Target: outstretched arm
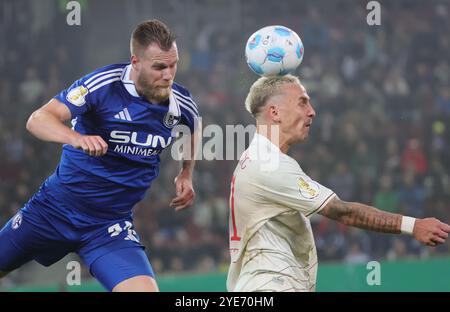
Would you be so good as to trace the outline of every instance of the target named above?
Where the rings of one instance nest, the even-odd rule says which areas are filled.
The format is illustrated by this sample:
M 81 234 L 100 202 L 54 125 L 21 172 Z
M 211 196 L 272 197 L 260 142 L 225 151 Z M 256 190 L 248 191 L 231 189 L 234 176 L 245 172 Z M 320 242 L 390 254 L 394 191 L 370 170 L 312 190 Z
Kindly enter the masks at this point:
M 386 233 L 391 233 L 398 234 L 403 232 L 411 234 L 419 241 L 424 244 L 431 246 L 438 244 L 444 243 L 447 238 L 450 231 L 450 226 L 434 218 L 416 219 L 392 213 L 386 212 L 364 204 L 353 202 L 347 202 L 340 200 L 336 195 L 320 212 L 320 214 L 343 223 L 347 225 L 369 230 Z

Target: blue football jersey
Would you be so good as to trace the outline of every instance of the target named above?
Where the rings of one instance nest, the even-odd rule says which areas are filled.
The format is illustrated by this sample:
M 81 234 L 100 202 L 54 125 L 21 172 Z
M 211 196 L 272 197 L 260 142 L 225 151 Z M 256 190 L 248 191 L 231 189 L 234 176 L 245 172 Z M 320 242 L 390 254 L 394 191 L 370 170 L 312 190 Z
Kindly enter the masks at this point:
M 108 145 L 108 152 L 102 157 L 93 157 L 69 145 L 64 145 L 60 162 L 54 174 L 49 177 L 35 196 L 38 201 L 41 195 L 52 201 L 60 210 L 66 207 L 80 210 L 95 216 L 112 216 L 130 214 L 133 206 L 144 197 L 145 192 L 159 173 L 159 154 L 173 142 L 172 129 L 176 124 L 183 124 L 189 127 L 193 134 L 195 121 L 199 116 L 198 109 L 188 90 L 178 84 L 173 83 L 171 95 L 167 103 L 156 105 L 148 102 L 137 93 L 133 82 L 130 78 L 131 64 L 114 64 L 99 69 L 75 82 L 67 89 L 54 97 L 71 110 L 73 130 L 85 135 L 100 135 Z

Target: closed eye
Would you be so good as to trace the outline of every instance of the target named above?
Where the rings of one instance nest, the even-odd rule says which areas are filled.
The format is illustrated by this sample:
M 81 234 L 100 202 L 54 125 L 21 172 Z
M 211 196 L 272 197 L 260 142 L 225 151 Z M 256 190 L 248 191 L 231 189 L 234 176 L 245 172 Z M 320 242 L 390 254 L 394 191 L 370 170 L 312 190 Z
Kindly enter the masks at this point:
M 177 61 L 171 64 L 164 63 L 158 62 L 153 63 L 152 68 L 156 70 L 163 70 L 170 67 L 170 68 L 174 68 L 176 66 L 177 62 Z
M 154 64 L 152 67 L 153 69 L 158 70 L 162 70 L 168 67 L 166 64 Z
M 307 105 L 309 100 L 307 97 L 300 97 L 299 100 L 299 104 L 302 105 Z

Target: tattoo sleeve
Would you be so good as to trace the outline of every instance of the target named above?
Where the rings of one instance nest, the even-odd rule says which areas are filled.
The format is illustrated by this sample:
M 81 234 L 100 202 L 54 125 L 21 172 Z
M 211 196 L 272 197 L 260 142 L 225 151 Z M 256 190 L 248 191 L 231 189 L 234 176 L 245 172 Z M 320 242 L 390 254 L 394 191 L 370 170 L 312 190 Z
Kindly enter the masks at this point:
M 347 225 L 369 230 L 386 233 L 401 233 L 401 225 L 402 215 L 391 213 L 379 210 L 373 207 L 359 203 L 353 202 L 346 202 L 341 200 L 337 197 L 334 197 L 320 212 L 320 214 L 343 223 Z

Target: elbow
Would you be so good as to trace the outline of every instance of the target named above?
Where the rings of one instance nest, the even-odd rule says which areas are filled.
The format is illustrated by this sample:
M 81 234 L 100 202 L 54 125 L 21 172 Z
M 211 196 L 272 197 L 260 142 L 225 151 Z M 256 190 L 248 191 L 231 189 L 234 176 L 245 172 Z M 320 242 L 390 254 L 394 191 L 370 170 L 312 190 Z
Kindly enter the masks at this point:
M 36 127 L 37 117 L 38 111 L 34 111 L 30 116 L 27 121 L 26 126 L 27 131 L 29 131 L 30 133 L 34 133 L 33 132 Z

